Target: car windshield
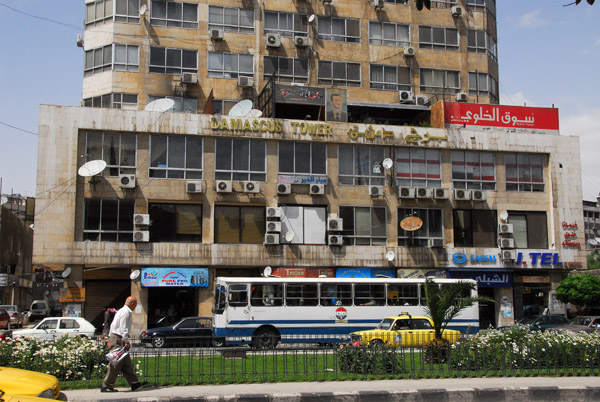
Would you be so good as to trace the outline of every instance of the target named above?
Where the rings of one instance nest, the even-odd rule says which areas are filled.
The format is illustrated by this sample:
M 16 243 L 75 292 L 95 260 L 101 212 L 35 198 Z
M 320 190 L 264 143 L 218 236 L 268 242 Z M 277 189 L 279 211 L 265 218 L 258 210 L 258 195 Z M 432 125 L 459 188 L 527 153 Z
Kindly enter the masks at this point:
M 12 311 L 16 311 L 16 306 L 10 306 L 12 305 L 3 306 L 5 305 L 1 306 L 0 307 L 1 308 L 7 310 L 8 312 Z
M 390 318 L 385 318 L 377 325 L 376 329 L 390 330 L 391 327 L 394 322 L 394 319 Z

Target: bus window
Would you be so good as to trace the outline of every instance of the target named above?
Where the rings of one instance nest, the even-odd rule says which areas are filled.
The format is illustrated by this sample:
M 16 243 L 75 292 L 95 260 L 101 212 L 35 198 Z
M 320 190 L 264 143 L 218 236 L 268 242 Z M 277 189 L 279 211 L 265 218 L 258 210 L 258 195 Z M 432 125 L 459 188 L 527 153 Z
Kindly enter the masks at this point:
M 223 286 L 217 286 L 215 292 L 215 296 L 214 313 L 217 314 L 222 314 L 225 308 L 226 299 L 225 298 L 225 287 Z
M 341 305 L 348 306 L 352 305 L 352 301 L 351 284 L 321 284 L 321 293 L 320 304 L 324 306 Z
M 415 306 L 419 304 L 417 292 L 417 284 L 388 284 L 388 305 L 398 305 Z
M 385 284 L 355 284 L 355 294 L 354 303 L 355 305 L 370 306 L 374 305 L 379 306 L 385 305 Z
M 247 285 L 246 284 L 233 284 L 229 286 L 229 306 L 234 307 L 243 307 L 248 305 Z
M 283 284 L 252 284 L 251 305 L 254 306 L 281 306 L 282 302 Z
M 286 305 L 291 306 L 314 306 L 318 305 L 318 288 L 316 284 L 302 284 L 290 283 L 286 285 Z

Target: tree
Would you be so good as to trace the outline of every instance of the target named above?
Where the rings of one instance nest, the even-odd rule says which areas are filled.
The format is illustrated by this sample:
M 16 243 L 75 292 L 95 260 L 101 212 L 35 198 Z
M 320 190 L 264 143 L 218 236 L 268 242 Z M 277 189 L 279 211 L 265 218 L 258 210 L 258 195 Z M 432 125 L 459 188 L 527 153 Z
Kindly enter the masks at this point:
M 600 280 L 598 277 L 588 274 L 578 274 L 569 276 L 560 282 L 556 290 L 556 298 L 563 303 L 569 303 L 577 308 L 578 313 L 581 314 L 587 307 L 598 306 L 600 303 Z

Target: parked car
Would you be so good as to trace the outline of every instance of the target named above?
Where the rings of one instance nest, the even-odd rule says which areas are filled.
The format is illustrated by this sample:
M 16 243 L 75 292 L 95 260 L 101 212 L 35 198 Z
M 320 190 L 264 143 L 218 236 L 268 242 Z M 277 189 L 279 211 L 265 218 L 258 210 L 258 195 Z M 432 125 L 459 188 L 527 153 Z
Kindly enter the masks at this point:
M 0 308 L 0 328 L 4 329 L 9 330 L 11 326 L 11 317 L 7 310 L 3 309 L 5 308 Z
M 36 337 L 45 340 L 55 340 L 63 336 L 83 336 L 93 338 L 95 331 L 95 327 L 82 317 L 50 317 L 44 319 L 33 328 L 29 329 L 24 329 L 13 331 L 13 338 L 28 336 Z
M 212 317 L 186 317 L 172 325 L 151 329 L 144 331 L 140 334 L 140 341 L 145 344 L 150 344 L 156 348 L 161 348 L 170 345 L 209 346 L 213 344 L 212 329 Z
M 15 328 L 17 328 L 22 327 L 23 323 L 23 316 L 19 311 L 18 307 L 15 305 L 0 305 L 0 308 L 4 308 L 10 315 L 11 326 Z
M 38 318 L 44 318 L 50 315 L 50 308 L 49 303 L 45 300 L 34 300 L 31 305 L 29 314 L 32 321 Z
M 528 317 L 522 319 L 516 322 L 522 325 L 529 326 L 529 329 L 533 331 L 544 331 L 549 328 L 557 327 L 558 326 L 567 324 L 570 320 L 568 318 L 562 315 L 557 315 L 548 314 L 532 317 Z M 504 326 L 497 329 L 502 330 L 506 330 L 512 326 Z
M 46 402 L 49 400 L 45 398 L 32 397 L 20 395 L 13 395 L 6 393 L 1 389 L 0 390 L 0 401 L 5 402 Z
M 401 314 L 400 316 L 384 318 L 375 329 L 362 331 L 352 332 L 350 338 L 352 342 L 362 342 L 373 346 L 386 344 L 390 343 L 394 345 L 406 347 L 417 346 L 422 346 L 434 338 L 434 334 L 433 323 L 429 317 L 417 316 L 414 317 L 408 314 Z M 443 338 L 447 340 L 451 343 L 455 343 L 461 336 L 460 331 L 446 329 L 442 334 Z
M 573 319 L 566 324 L 554 327 L 552 330 L 561 331 L 584 332 L 591 333 L 600 330 L 600 316 L 578 316 Z
M 13 395 L 51 399 L 67 401 L 66 395 L 60 391 L 60 386 L 56 377 L 51 375 L 32 371 L 13 368 L 0 367 L 0 389 L 8 394 Z M 27 399 L 21 399 L 24 401 Z

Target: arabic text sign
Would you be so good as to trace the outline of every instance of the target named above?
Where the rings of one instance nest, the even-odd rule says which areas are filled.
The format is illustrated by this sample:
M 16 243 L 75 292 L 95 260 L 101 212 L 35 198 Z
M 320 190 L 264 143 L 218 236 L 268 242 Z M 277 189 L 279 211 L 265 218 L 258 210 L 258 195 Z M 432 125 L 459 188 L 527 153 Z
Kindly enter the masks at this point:
M 143 268 L 141 275 L 141 284 L 145 287 L 208 287 L 208 268 L 170 268 L 166 267 L 162 268 L 154 267 L 149 268 Z
M 474 126 L 485 126 L 515 128 L 555 130 L 559 130 L 558 108 L 542 108 L 479 104 L 449 102 L 445 102 L 444 107 L 445 123 Z
M 507 271 L 501 270 L 474 270 L 470 271 L 450 271 L 450 278 L 465 279 L 473 279 L 477 281 L 478 287 L 484 288 L 485 287 L 512 287 L 512 274 Z
M 305 87 L 286 85 L 276 85 L 275 92 L 275 98 L 276 102 L 280 103 L 303 104 L 309 104 L 323 106 L 325 105 L 325 89 L 317 87 Z

